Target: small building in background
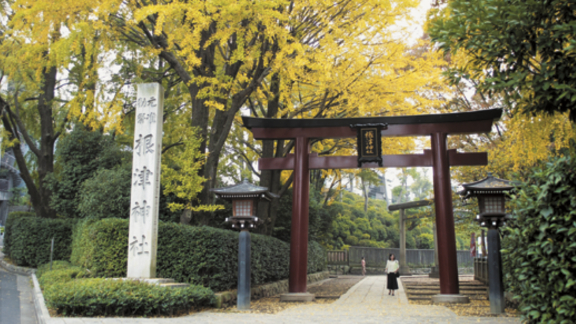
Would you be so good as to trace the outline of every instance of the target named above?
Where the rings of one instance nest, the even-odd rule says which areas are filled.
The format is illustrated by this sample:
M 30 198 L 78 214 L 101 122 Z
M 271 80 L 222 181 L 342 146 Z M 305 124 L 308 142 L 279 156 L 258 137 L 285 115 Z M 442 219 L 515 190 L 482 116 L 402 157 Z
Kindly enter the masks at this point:
M 26 187 L 20 176 L 20 173 L 15 164 L 15 158 L 11 149 L 7 149 L 6 151 L 0 154 L 0 226 L 4 226 L 6 222 L 9 212 L 14 211 L 31 211 L 30 206 L 11 206 L 10 202 L 14 195 L 24 195 L 26 191 Z M 26 152 L 29 148 L 25 145 L 22 145 L 23 152 Z M 20 190 L 15 190 L 15 188 L 20 188 Z

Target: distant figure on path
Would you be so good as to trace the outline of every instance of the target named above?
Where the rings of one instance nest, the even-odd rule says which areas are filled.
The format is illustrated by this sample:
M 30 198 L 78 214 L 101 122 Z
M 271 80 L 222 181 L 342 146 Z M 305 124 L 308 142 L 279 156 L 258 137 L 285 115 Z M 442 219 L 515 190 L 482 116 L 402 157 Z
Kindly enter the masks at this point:
M 366 262 L 364 257 L 363 256 L 361 261 L 362 271 L 362 275 L 365 276 L 366 274 Z
M 389 290 L 389 295 L 395 296 L 394 295 L 394 290 L 398 289 L 397 277 L 399 276 L 398 272 L 399 268 L 399 264 L 397 260 L 395 258 L 394 254 L 390 254 L 386 265 L 387 279 L 387 287 Z

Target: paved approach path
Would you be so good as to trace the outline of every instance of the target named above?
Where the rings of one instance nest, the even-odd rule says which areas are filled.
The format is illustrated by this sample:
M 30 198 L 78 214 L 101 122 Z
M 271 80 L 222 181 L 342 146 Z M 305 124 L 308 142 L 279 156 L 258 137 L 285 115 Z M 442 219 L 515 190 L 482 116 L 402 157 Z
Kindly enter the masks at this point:
M 275 314 L 223 313 L 209 311 L 178 318 L 153 318 L 149 319 L 139 318 L 53 318 L 47 323 L 54 324 L 151 324 L 217 323 L 234 324 L 238 323 L 257 324 L 264 323 L 285 324 L 326 323 L 330 324 L 369 323 L 419 324 L 424 323 L 452 323 L 456 324 L 487 323 L 501 324 L 520 323 L 519 318 L 460 317 L 445 307 L 437 306 L 425 306 L 409 305 L 401 286 L 395 296 L 389 296 L 386 287 L 386 276 L 369 276 L 364 279 L 354 286 L 344 295 L 332 304 L 305 304 L 285 310 Z
M 33 299 L 30 277 L 12 273 L 0 267 L 0 324 L 36 324 L 36 316 Z

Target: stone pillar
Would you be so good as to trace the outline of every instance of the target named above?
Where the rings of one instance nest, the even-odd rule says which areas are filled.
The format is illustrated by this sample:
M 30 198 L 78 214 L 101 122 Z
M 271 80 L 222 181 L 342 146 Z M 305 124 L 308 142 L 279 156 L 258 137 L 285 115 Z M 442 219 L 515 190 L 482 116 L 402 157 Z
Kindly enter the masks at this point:
M 430 278 L 439 278 L 439 270 L 438 249 L 438 244 L 437 235 L 436 224 L 434 221 L 433 225 L 433 229 L 434 247 L 434 258 L 435 266 L 431 268 L 431 272 L 429 275 Z
M 238 280 L 237 303 L 237 308 L 240 310 L 246 310 L 250 309 L 251 291 L 251 241 L 250 234 L 247 229 L 240 231 L 239 238 L 239 257 Z
M 128 261 L 127 278 L 156 278 L 156 262 L 158 227 L 158 216 L 162 141 L 163 111 L 163 90 L 161 85 L 157 83 L 137 84 L 137 99 L 136 103 L 132 177 L 128 250 Z
M 440 275 L 440 295 L 437 295 L 432 298 L 432 302 L 469 302 L 469 298 L 459 294 L 459 289 L 456 246 L 453 211 L 449 164 L 447 145 L 447 134 L 443 133 L 433 133 L 431 137 L 431 143 L 433 158 L 433 182 L 435 198 L 436 224 L 437 225 Z
M 488 257 L 489 279 L 489 297 L 491 314 L 499 315 L 505 313 L 505 307 L 504 290 L 502 276 L 502 270 L 500 248 L 500 237 L 497 229 L 491 228 L 488 231 Z
M 406 223 L 405 210 L 400 208 L 399 224 L 400 244 L 400 249 L 399 262 L 400 266 L 399 271 L 400 275 L 405 276 L 412 276 L 407 265 L 406 248 Z

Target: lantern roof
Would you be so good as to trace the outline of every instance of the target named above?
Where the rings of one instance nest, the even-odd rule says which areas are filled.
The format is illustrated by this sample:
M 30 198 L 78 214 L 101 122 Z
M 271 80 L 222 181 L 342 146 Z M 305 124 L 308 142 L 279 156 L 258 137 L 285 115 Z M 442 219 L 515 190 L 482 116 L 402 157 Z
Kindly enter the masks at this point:
M 479 195 L 494 194 L 502 194 L 505 192 L 513 190 L 515 186 L 515 182 L 513 181 L 501 179 L 495 177 L 489 172 L 487 178 L 474 182 L 463 184 L 464 189 L 458 193 L 464 197 L 464 199 L 472 197 Z
M 279 196 L 270 192 L 269 192 L 268 188 L 264 187 L 257 186 L 249 183 L 247 179 L 243 179 L 241 183 L 226 187 L 220 188 L 215 188 L 210 191 L 215 193 L 218 198 L 227 199 L 255 198 L 270 200 L 273 198 L 279 198 Z

